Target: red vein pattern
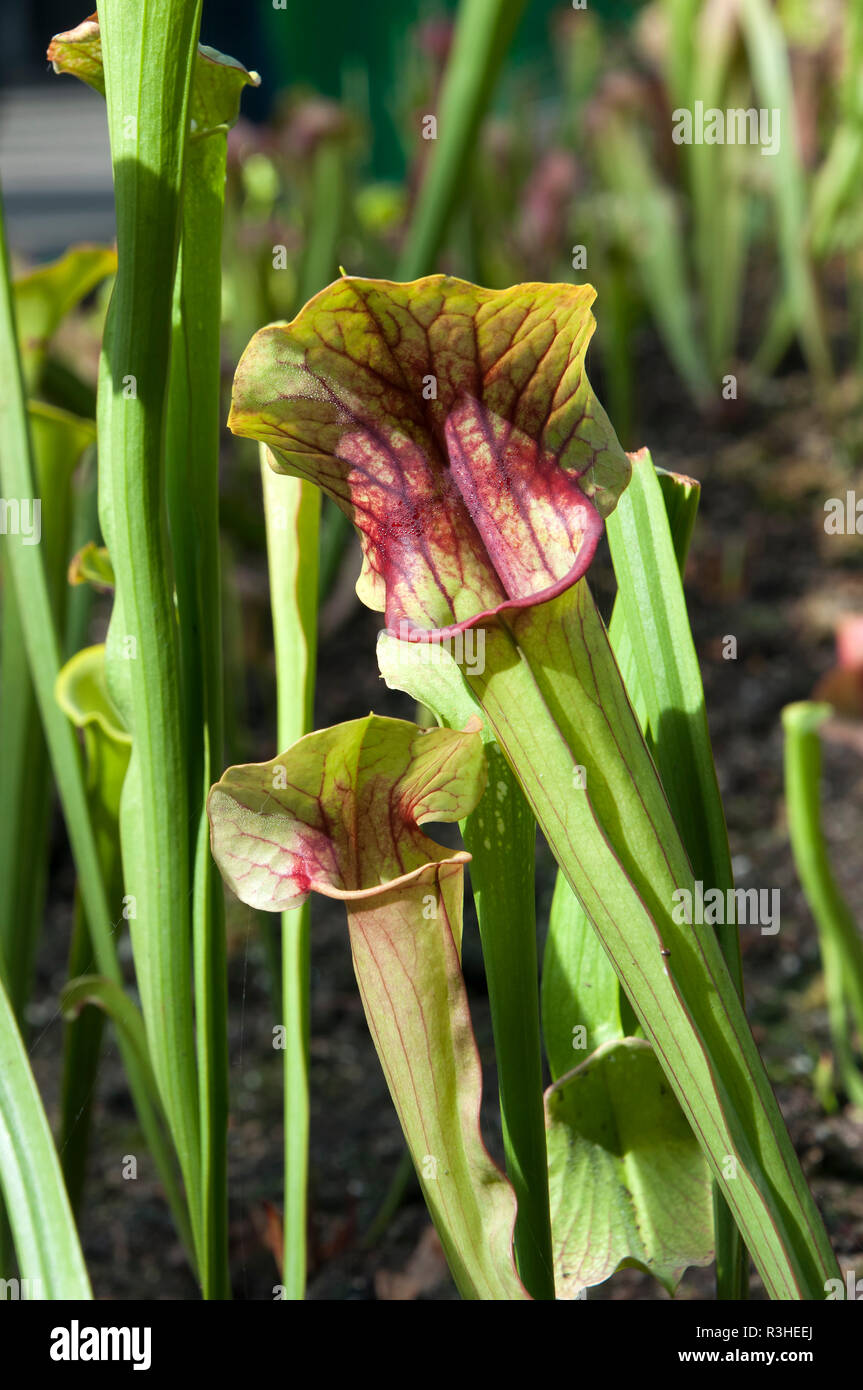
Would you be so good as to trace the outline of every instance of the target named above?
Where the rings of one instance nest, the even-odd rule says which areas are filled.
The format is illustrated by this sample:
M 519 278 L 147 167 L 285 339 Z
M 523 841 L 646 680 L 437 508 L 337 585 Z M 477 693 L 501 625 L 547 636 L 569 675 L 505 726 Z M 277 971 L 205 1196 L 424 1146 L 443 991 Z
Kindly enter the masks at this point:
M 407 285 L 345 277 L 315 296 L 291 324 L 266 327 L 254 337 L 237 368 L 229 426 L 235 433 L 257 439 L 271 448 L 275 467 L 317 483 L 350 516 L 360 533 L 364 560 L 357 592 L 368 606 L 385 612 L 390 630 L 420 640 L 475 625 L 497 613 L 550 599 L 578 580 L 591 563 L 606 517 L 629 480 L 629 463 L 586 377 L 584 357 L 594 326 L 591 286 L 528 284 L 494 292 L 440 274 Z
M 427 838 L 418 827 L 425 820 L 456 821 L 473 810 L 485 789 L 486 763 L 479 734 L 441 729 L 424 731 L 407 722 L 372 716 L 308 735 L 272 762 L 228 769 L 209 799 L 213 855 L 226 881 L 245 903 L 271 911 L 298 906 L 311 889 L 345 901 L 354 967 L 369 1027 L 432 1214 L 457 1285 L 465 1298 L 521 1301 L 528 1297 L 516 1273 L 512 1249 L 516 1207 L 514 1189 L 486 1152 L 479 1126 L 482 1077 L 460 962 L 464 851 L 451 852 Z

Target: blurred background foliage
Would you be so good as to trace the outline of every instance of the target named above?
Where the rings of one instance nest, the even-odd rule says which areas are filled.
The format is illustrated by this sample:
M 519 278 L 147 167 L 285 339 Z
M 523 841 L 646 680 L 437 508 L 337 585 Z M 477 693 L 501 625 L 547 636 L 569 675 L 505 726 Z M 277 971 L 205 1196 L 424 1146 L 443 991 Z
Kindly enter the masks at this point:
M 705 464 L 686 455 L 694 431 L 741 430 L 746 437 L 723 467 L 723 484 L 745 475 L 759 502 L 785 506 L 816 483 L 816 469 L 780 454 L 775 466 L 754 467 L 756 411 L 766 411 L 767 452 L 776 452 L 775 431 L 804 411 L 795 449 L 816 438 L 807 411 L 829 426 L 831 442 L 813 445 L 823 475 L 827 447 L 832 490 L 852 481 L 862 441 L 860 369 L 863 356 L 863 5 L 832 0 L 657 0 L 641 5 L 599 0 L 582 9 L 551 0 L 528 0 L 494 87 L 434 267 L 495 288 L 526 280 L 591 282 L 597 289 L 597 336 L 589 361 L 592 378 L 625 447 L 682 448 L 678 466 L 704 472 Z M 230 133 L 223 286 L 225 415 L 234 365 L 253 333 L 265 322 L 290 317 L 343 267 L 350 273 L 404 279 L 413 221 L 433 141 L 423 139 L 423 119 L 436 113 L 452 40 L 456 4 L 427 0 L 361 6 L 338 0 L 322 23 L 310 23 L 306 6 L 236 8 L 225 0 L 206 0 L 202 37 L 262 72 L 261 87 L 244 95 L 242 119 Z M 32 2 L 3 12 L 8 87 L 0 107 L 0 167 L 6 184 L 11 242 L 23 263 L 67 235 L 67 218 L 103 211 L 78 240 L 99 240 L 111 194 L 100 98 L 38 62 L 48 35 L 75 19 L 64 4 Z M 243 639 L 244 562 L 233 572 L 232 552 L 248 557 L 264 545 L 253 452 L 224 434 L 222 487 L 228 638 Z M 91 415 L 100 329 L 110 285 L 106 283 L 61 325 L 41 368 L 40 394 L 50 404 Z M 779 111 L 780 149 L 770 156 L 757 145 L 675 144 L 673 112 L 698 101 L 709 107 Z M 744 592 L 752 516 L 717 540 L 717 592 L 732 597 Z M 332 595 L 352 535 L 341 514 L 327 504 L 322 527 L 321 597 Z M 76 140 L 51 154 L 48 120 L 52 101 Z M 854 536 L 836 538 L 832 553 L 853 568 L 859 547 Z M 26 137 L 6 136 L 18 96 Z M 241 743 L 243 691 L 234 724 Z
M 599 0 L 578 11 L 558 0 L 530 0 L 521 18 L 464 179 L 438 268 L 496 287 L 524 280 L 588 280 L 598 288 L 598 341 L 606 403 L 625 447 L 640 445 L 638 335 L 647 324 L 659 342 L 663 361 L 700 408 L 719 409 L 743 390 L 724 378 L 745 373 L 749 393 L 796 351 L 820 385 L 829 383 L 838 367 L 863 357 L 859 309 L 863 303 L 863 7 L 838 0 L 657 0 L 645 5 Z M 266 320 L 291 314 L 343 266 L 351 273 L 394 277 L 431 143 L 421 137 L 423 117 L 435 113 L 452 35 L 455 0 L 390 0 L 367 7 L 341 0 L 327 7 L 327 24 L 310 23 L 306 7 L 261 5 L 238 10 L 226 0 L 207 0 L 203 37 L 262 71 L 262 85 L 244 98 L 244 117 L 231 137 L 225 312 L 232 356 Z M 672 140 L 674 110 L 700 100 L 707 107 L 779 110 L 781 138 L 779 153 L 765 156 L 758 145 L 678 145 Z M 44 50 L 44 36 L 71 23 L 66 5 L 32 2 L 3 11 L 5 80 L 58 84 L 33 58 Z M 14 246 L 15 190 L 9 196 Z
M 813 6 L 787 0 L 773 9 L 766 0 L 668 0 L 644 6 L 594 5 L 580 12 L 547 2 L 528 5 L 466 176 L 439 268 L 496 287 L 526 279 L 591 281 L 598 290 L 599 344 L 610 412 L 627 448 L 639 443 L 634 344 L 645 321 L 656 331 L 667 364 L 699 406 L 716 408 L 736 394 L 724 376 L 748 371 L 751 389 L 796 348 L 818 381 L 829 382 L 836 365 L 862 350 L 842 319 L 842 309 L 860 302 L 863 231 L 863 24 L 860 8 L 826 0 Z M 405 6 L 394 23 L 382 5 L 368 24 L 349 12 L 334 23 L 341 66 L 332 61 L 333 44 L 323 34 L 295 48 L 281 12 L 261 10 L 268 57 L 293 79 L 285 91 L 272 89 L 266 123 L 244 122 L 232 136 L 231 231 L 243 256 L 228 259 L 228 312 L 238 347 L 264 319 L 293 313 L 311 288 L 310 258 L 329 280 L 342 264 L 352 273 L 393 276 L 429 146 L 419 136 L 423 118 L 434 113 L 452 32 L 447 10 Z M 781 149 L 765 156 L 758 145 L 675 145 L 672 112 L 698 100 L 707 107 L 779 110 Z M 331 248 L 329 265 L 321 263 L 321 228 Z M 284 261 L 272 267 L 275 244 L 286 246 Z
M 495 288 L 526 280 L 591 282 L 596 288 L 597 336 L 589 361 L 592 378 L 626 449 L 649 443 L 703 476 L 707 464 L 686 454 L 697 433 L 742 432 L 722 466 L 723 488 L 744 477 L 758 504 L 786 508 L 821 481 L 835 493 L 853 482 L 863 440 L 863 5 L 835 0 L 592 0 L 583 10 L 555 0 L 527 0 L 488 104 L 433 267 Z M 307 6 L 234 6 L 226 0 L 206 0 L 202 37 L 262 72 L 262 85 L 244 96 L 242 119 L 230 133 L 223 287 L 225 415 L 234 364 L 254 332 L 267 321 L 291 316 L 342 268 L 353 274 L 402 278 L 417 261 L 410 233 L 433 143 L 423 138 L 423 120 L 437 111 L 454 29 L 455 0 L 390 0 L 367 7 L 340 0 L 327 7 L 326 22 L 310 22 Z M 70 240 L 101 240 L 111 192 L 101 99 L 43 64 L 46 38 L 77 18 L 55 0 L 34 0 L 2 12 L 6 86 L 0 106 L 0 168 L 6 185 L 11 243 L 23 264 Z M 40 398 L 83 415 L 92 414 L 99 336 L 110 285 L 106 282 L 64 321 L 41 365 Z M 247 558 L 264 546 L 253 451 L 223 435 L 222 500 L 229 639 L 243 639 L 243 561 L 234 573 L 232 552 Z M 765 155 L 758 144 L 676 144 L 674 112 L 698 101 L 708 107 L 779 111 L 780 149 Z M 744 593 L 754 517 L 750 510 L 716 540 L 716 592 L 732 598 Z M 322 528 L 321 597 L 332 596 L 352 535 L 341 514 L 327 504 Z M 858 537 L 833 538 L 832 555 L 846 568 L 858 565 Z M 812 455 L 815 463 L 788 457 L 787 436 L 796 430 L 793 451 Z M 242 689 L 234 729 L 242 741 Z M 75 132 L 62 147 L 60 121 Z

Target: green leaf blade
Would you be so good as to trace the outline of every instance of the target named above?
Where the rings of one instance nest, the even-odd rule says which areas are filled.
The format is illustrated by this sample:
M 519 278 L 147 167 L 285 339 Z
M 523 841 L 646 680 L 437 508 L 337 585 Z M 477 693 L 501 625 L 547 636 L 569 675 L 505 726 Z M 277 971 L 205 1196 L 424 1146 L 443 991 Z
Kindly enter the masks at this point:
M 13 1233 L 21 1276 L 40 1298 L 54 1300 L 91 1300 L 92 1294 L 50 1129 L 5 990 L 0 980 L 0 1180 Z
M 488 633 L 485 674 L 470 681 L 568 879 L 594 925 L 734 1214 L 773 1298 L 819 1298 L 835 1264 L 821 1222 L 804 1181 L 712 929 L 677 925 L 671 910 L 675 888 L 694 881 L 656 775 L 640 737 L 597 615 L 592 614 L 583 584 L 513 624 L 522 660 L 515 660 L 512 636 Z M 574 791 L 573 768 L 586 768 L 586 790 Z M 623 753 L 627 761 L 610 771 L 612 747 L 616 763 Z
M 546 1092 L 550 1176 L 558 1299 L 572 1299 L 587 1287 L 603 1282 L 623 1264 L 636 1264 L 650 1273 L 672 1294 L 686 1267 L 707 1265 L 713 1258 L 710 1174 L 697 1143 L 648 1043 L 631 1038 L 607 1044 Z

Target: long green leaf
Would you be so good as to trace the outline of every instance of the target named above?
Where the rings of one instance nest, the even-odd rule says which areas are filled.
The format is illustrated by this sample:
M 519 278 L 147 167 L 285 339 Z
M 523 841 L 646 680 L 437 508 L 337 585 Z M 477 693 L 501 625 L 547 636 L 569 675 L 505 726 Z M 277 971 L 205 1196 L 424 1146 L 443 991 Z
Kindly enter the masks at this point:
M 64 665 L 55 684 L 55 700 L 74 726 L 82 731 L 85 754 L 87 794 L 103 881 L 111 901 L 120 903 L 123 893 L 118 827 L 119 808 L 132 742 L 109 696 L 105 682 L 104 646 L 83 648 Z M 115 1023 L 124 1023 L 134 1012 L 138 1024 L 118 1027 L 120 1048 L 134 1092 L 145 1100 L 138 1107 L 143 1133 L 160 1176 L 175 1224 L 190 1258 L 192 1247 L 188 1216 L 165 1128 L 163 1112 L 148 1055 L 143 1055 L 136 1036 L 144 1030 L 138 1011 L 125 994 L 116 955 L 108 956 L 97 946 L 94 954 L 103 973 L 107 965 L 112 974 L 101 976 L 108 999 L 121 998 L 117 1005 L 107 1010 Z M 62 1092 L 63 1126 L 63 1168 L 74 1210 L 83 1187 L 87 1154 L 87 1131 L 98 1064 L 103 1014 L 91 1011 L 68 1021 L 65 1041 Z M 79 892 L 76 897 L 76 916 L 69 956 L 69 978 L 89 976 L 93 966 L 93 938 Z
M 0 923 L 0 959 L 6 959 L 6 986 L 19 1021 L 29 998 L 44 906 L 52 787 L 47 752 L 37 704 L 28 670 L 24 629 L 27 610 L 19 611 L 12 582 L 4 586 L 2 662 L 0 677 Z M 66 573 L 71 537 L 72 475 L 82 455 L 95 438 L 95 425 L 58 409 L 34 403 L 29 408 L 41 521 L 36 538 L 42 551 L 53 617 L 59 631 L 63 628 L 67 591 Z
M 11 580 L 3 585 L 2 668 L 0 675 L 0 807 L 7 808 L 0 816 L 0 961 L 6 960 L 6 984 L 16 1015 L 21 1021 L 29 992 L 43 909 L 52 790 L 47 752 L 29 672 L 21 620 Z M 95 439 L 95 426 L 87 419 L 32 400 L 30 410 L 37 492 L 41 508 L 40 543 L 44 548 L 49 595 L 58 628 L 63 629 L 67 598 L 66 568 L 72 546 L 73 517 L 77 515 L 71 476 L 87 446 Z M 37 387 L 48 344 L 66 314 L 116 266 L 116 256 L 108 248 L 74 247 L 58 260 L 22 276 L 13 283 L 19 349 L 24 379 L 31 391 Z
M 158 1167 L 178 1233 L 190 1260 L 194 1259 L 191 1227 L 183 1202 L 183 1196 L 175 1176 L 167 1143 L 162 1138 L 164 1117 L 150 1060 L 143 1018 L 120 984 L 103 976 L 84 974 L 70 978 L 61 993 L 60 1004 L 73 1042 L 64 1059 L 67 1075 L 64 1079 L 64 1105 L 80 1123 L 81 1107 L 73 1109 L 77 1098 L 90 1104 L 90 1098 L 84 1091 L 85 1076 L 68 1074 L 71 1068 L 81 1063 L 86 1067 L 94 1052 L 98 1063 L 98 1047 L 105 1018 L 109 1018 L 116 1030 L 125 1059 L 133 1058 L 142 1085 L 152 1100 L 154 1119 L 147 1137 L 149 1147 Z M 68 1180 L 69 1146 L 64 1149 L 64 1171 Z M 73 1171 L 72 1175 L 81 1184 L 82 1178 Z
M 606 526 L 619 590 L 608 633 L 655 760 L 695 876 L 709 889 L 720 889 L 726 902 L 736 903 L 728 838 L 712 753 L 702 681 L 691 633 L 681 579 L 681 557 L 674 541 L 665 503 L 669 495 L 684 516 L 686 483 L 675 489 L 669 477 L 665 495 L 647 450 L 632 456 L 632 481 Z M 717 1189 L 717 1285 L 719 1298 L 736 1300 L 746 1297 L 747 1277 L 746 1253 L 734 1223 Z M 725 960 L 740 996 L 744 993 L 738 929 L 733 914 L 716 929 Z
M 286 748 L 312 729 L 317 641 L 317 609 L 319 534 L 321 500 L 318 490 L 300 480 L 277 475 L 266 461 L 266 449 L 261 448 L 261 469 L 267 537 L 267 549 L 276 669 L 278 745 Z M 286 1300 L 302 1300 L 305 1294 L 309 1125 L 309 1087 L 310 903 L 305 903 L 295 911 L 282 913 L 282 1020 L 284 1028 L 284 1257 L 282 1274 Z
M 156 1086 L 150 1066 L 149 1053 L 143 1021 L 140 1013 L 125 993 L 116 983 L 101 976 L 85 975 L 70 980 L 64 987 L 61 994 L 61 1008 L 67 1018 L 75 1018 L 89 1005 L 97 1007 L 110 1017 L 136 1056 L 151 1089 Z
M 190 815 L 195 999 L 200 1124 L 202 1280 L 207 1298 L 229 1298 L 227 1155 L 228 1093 L 227 976 L 223 887 L 210 854 L 205 797 L 224 760 L 224 716 L 219 519 L 219 426 L 221 387 L 221 265 L 228 127 L 237 117 L 242 89 L 260 80 L 223 54 L 198 48 L 191 97 L 193 135 L 188 146 L 183 194 L 181 249 L 177 271 L 169 395 L 166 470 L 168 518 L 173 544 Z
M 733 882 L 728 836 L 710 740 L 702 679 L 687 613 L 678 560 L 668 522 L 662 490 L 648 450 L 630 456 L 633 471 L 630 484 L 606 525 L 619 594 L 608 632 L 618 663 L 626 672 L 630 667 L 630 650 L 635 681 L 627 681 L 627 688 L 643 701 L 647 742 L 656 762 L 695 875 L 707 887 L 732 888 Z M 739 941 L 734 921 L 719 927 L 719 942 L 739 991 L 742 987 Z
M 13 1233 L 20 1272 L 31 1297 L 55 1300 L 90 1300 L 92 1294 L 59 1163 L 42 1104 L 5 989 L 0 980 L 0 1181 Z
M 511 633 L 488 633 L 486 672 L 470 680 L 571 885 L 594 924 L 731 1207 L 772 1298 L 819 1298 L 835 1263 L 711 927 L 675 922 L 676 891 L 694 892 L 693 875 L 613 659 L 604 628 L 583 581 L 557 599 L 511 619 Z M 585 789 L 573 792 L 573 766 L 585 769 Z
M 132 741 L 119 724 L 104 686 L 104 647 L 85 648 L 68 661 L 59 675 L 55 690 L 57 701 L 75 726 L 83 730 L 88 796 L 104 882 L 111 901 L 121 902 L 123 894 L 118 825 L 119 806 Z M 79 1211 L 85 1182 L 91 1119 L 104 1026 L 103 1014 L 91 1011 L 80 1018 L 68 1019 L 65 1034 L 61 1095 L 63 1171 L 73 1211 Z M 68 970 L 71 979 L 85 974 L 92 969 L 93 950 L 81 896 L 77 891 Z M 142 1079 L 150 1080 L 149 1061 L 141 1070 Z
M 801 702 L 785 707 L 782 716 L 785 739 L 785 784 L 790 838 L 797 870 L 818 930 L 822 956 L 831 1027 L 841 1081 L 856 1105 L 863 1105 L 863 1075 L 854 1057 L 852 1018 L 859 1037 L 863 1040 L 863 938 L 833 873 L 821 821 L 821 748 L 818 728 L 831 713 L 829 705 Z
M 115 602 L 107 642 L 107 677 L 110 691 L 133 736 L 133 752 L 123 794 L 121 828 L 126 895 L 135 903 L 130 922 L 137 975 L 153 1065 L 186 1185 L 202 1281 L 209 1282 L 206 1253 L 202 1246 L 202 1171 L 192 1009 L 190 933 L 189 796 L 171 553 L 167 531 L 164 465 L 173 291 L 181 226 L 181 198 L 191 82 L 200 18 L 200 0 L 153 0 L 140 12 L 121 0 L 103 0 L 99 16 L 117 215 L 118 271 L 105 329 L 99 382 L 100 520 L 116 576 Z
M 122 978 L 113 935 L 113 919 L 102 878 L 98 849 L 89 810 L 80 754 L 72 728 L 53 696 L 60 665 L 60 649 L 40 547 L 23 544 L 20 535 L 7 538 L 9 563 L 19 606 L 25 601 L 29 622 L 23 627 L 29 668 L 35 691 L 100 972 L 121 984 Z M 30 437 L 16 337 L 2 209 L 0 202 L 0 375 L 6 384 L 4 407 L 0 414 L 0 482 L 5 498 L 32 499 L 35 493 Z M 135 1057 L 125 1050 L 121 1039 L 125 1069 L 142 1127 L 169 1189 L 170 1179 L 153 1109 Z
M 660 179 L 640 132 L 624 123 L 620 116 L 611 114 L 594 151 L 603 184 L 615 195 L 616 227 L 619 240 L 638 271 L 644 298 L 650 307 L 669 358 L 697 402 L 707 399 L 712 389 L 710 375 L 695 327 L 687 270 L 685 243 L 672 193 Z

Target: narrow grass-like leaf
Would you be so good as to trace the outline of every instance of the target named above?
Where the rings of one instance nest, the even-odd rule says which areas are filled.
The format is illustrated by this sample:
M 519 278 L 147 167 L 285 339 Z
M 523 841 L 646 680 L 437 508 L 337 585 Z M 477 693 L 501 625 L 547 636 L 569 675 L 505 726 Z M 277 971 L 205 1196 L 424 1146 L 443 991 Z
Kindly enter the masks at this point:
M 90 641 L 90 627 L 95 586 L 78 581 L 73 576 L 73 568 L 76 557 L 90 546 L 95 553 L 98 549 L 92 537 L 99 535 L 98 520 L 98 490 L 96 449 L 94 445 L 85 455 L 73 480 L 73 513 L 69 546 L 69 561 L 66 577 L 69 588 L 67 595 L 63 646 L 66 654 L 70 655 L 82 649 Z M 95 414 L 95 392 L 93 404 Z
M 30 1297 L 54 1300 L 89 1300 L 92 1296 L 85 1265 L 48 1123 L 4 986 L 0 980 L 0 1182 L 13 1233 L 20 1274 L 27 1284 Z
M 81 1210 L 86 1183 L 92 1123 L 105 1025 L 105 1018 L 101 1011 L 89 1010 L 81 1017 L 67 1019 L 64 1033 L 63 1066 L 60 1100 L 59 1148 L 65 1185 L 72 1211 L 77 1220 Z M 93 965 L 93 952 L 80 895 L 76 891 L 72 934 L 68 957 L 67 973 L 70 979 L 84 974 Z
M 90 1104 L 90 1096 L 83 1090 L 86 1077 L 73 1070 L 78 1064 L 98 1060 L 98 1045 L 104 1020 L 109 1019 L 115 1028 L 127 1063 L 132 1058 L 142 1086 L 152 1100 L 153 1120 L 147 1140 L 154 1158 L 157 1162 L 178 1235 L 190 1261 L 194 1259 L 192 1231 L 179 1183 L 175 1177 L 172 1157 L 166 1140 L 161 1137 L 166 1124 L 150 1059 L 143 1018 L 120 984 L 103 976 L 85 975 L 72 976 L 61 993 L 60 1002 L 67 1025 L 67 1035 L 72 1041 L 64 1058 L 65 1071 L 63 1099 L 64 1107 L 79 1123 L 81 1111 L 74 1109 L 76 1099 L 82 1097 Z M 72 1160 L 67 1147 L 63 1153 L 64 1173 L 82 1184 L 82 1179 L 76 1171 L 68 1172 Z M 159 1137 L 157 1147 L 152 1142 L 156 1133 Z
M 105 685 L 105 646 L 98 645 L 83 649 L 69 660 L 58 674 L 54 694 L 59 708 L 83 736 L 86 791 L 103 883 L 111 901 L 120 903 L 123 892 L 118 830 L 119 808 L 131 750 L 131 739 Z M 104 983 L 103 993 L 110 1001 L 121 995 L 123 1001 L 106 1010 L 120 1027 L 120 1046 L 134 1090 L 147 1100 L 138 1110 L 145 1137 L 159 1173 L 177 1229 L 190 1255 L 192 1250 L 188 1216 L 163 1124 L 163 1114 L 148 1055 L 143 1055 L 137 1030 L 144 1031 L 138 1012 L 123 990 L 116 953 L 107 958 L 112 974 L 99 977 Z M 101 1030 L 99 1016 L 85 1015 L 70 1021 L 65 1038 L 62 1095 L 63 1119 L 63 1164 L 76 1198 L 80 1195 L 86 1151 L 86 1132 L 97 1065 Z M 95 945 L 85 914 L 78 915 L 79 891 L 70 957 L 70 978 L 91 975 L 94 954 L 103 971 L 107 962 L 104 950 Z M 133 1011 L 140 1023 L 126 1026 Z
M 840 94 L 840 120 L 834 131 L 828 152 L 813 181 L 810 205 L 811 246 L 814 256 L 823 257 L 836 247 L 838 240 L 838 223 L 842 213 L 857 197 L 863 164 L 863 86 L 860 75 L 863 64 L 863 9 L 858 5 L 851 5 L 846 8 L 844 30 L 842 38 L 843 58 L 843 78 Z
M 702 680 L 689 623 L 678 560 L 668 520 L 662 490 L 648 450 L 630 456 L 633 478 L 606 526 L 619 591 L 608 634 L 621 668 L 630 670 L 629 649 L 635 681 L 626 684 L 637 691 L 636 708 L 643 699 L 647 742 L 656 762 L 695 875 L 706 887 L 733 888 L 733 877 L 726 825 L 711 747 Z M 727 963 L 738 988 L 742 989 L 739 941 L 734 921 L 719 928 L 719 937 Z
M 681 579 L 682 562 L 667 514 L 665 498 L 670 496 L 684 517 L 682 532 L 692 534 L 685 509 L 685 483 L 678 492 L 666 476 L 665 497 L 648 451 L 631 456 L 632 480 L 607 528 L 619 591 L 608 633 L 660 775 L 697 880 L 708 889 L 718 889 L 734 909 L 716 929 L 724 957 L 741 999 L 743 984 L 732 867 L 724 815 L 711 748 L 702 681 L 691 633 Z M 733 1300 L 745 1298 L 748 1278 L 745 1249 L 724 1201 L 716 1190 L 718 1297 Z
M 337 134 L 319 139 L 311 160 L 311 196 L 300 282 L 299 303 L 303 303 L 333 279 L 337 273 L 339 240 L 347 209 L 348 175 L 344 136 Z
M 78 876 L 81 893 L 100 972 L 121 984 L 122 977 L 115 949 L 111 912 L 101 874 L 101 867 L 87 799 L 80 755 L 71 726 L 54 698 L 55 682 L 60 669 L 60 646 L 51 606 L 41 548 L 23 544 L 22 536 L 7 538 L 9 564 L 19 606 L 25 597 L 29 620 L 23 629 L 30 670 Z M 0 421 L 0 483 L 4 496 L 32 500 L 35 489 L 29 429 L 18 353 L 2 211 L 0 203 L 0 375 L 7 385 Z M 166 1187 L 170 1188 L 170 1165 L 160 1138 L 153 1107 L 134 1055 L 126 1051 L 121 1039 L 124 1064 L 138 1115 Z
M 25 633 L 12 582 L 5 586 L 3 597 L 2 671 L 0 675 L 0 919 L 0 960 L 5 960 L 7 990 L 19 1022 L 28 1001 L 43 912 L 52 790 L 47 750 L 27 664 Z M 31 404 L 30 411 L 39 512 L 29 518 L 34 528 L 23 541 L 28 547 L 38 545 L 42 553 L 54 622 L 62 631 L 67 596 L 66 571 L 71 534 L 72 475 L 82 455 L 95 438 L 95 425 L 50 406 Z
M 28 997 L 43 908 L 51 791 L 46 747 L 27 665 L 24 637 L 12 580 L 3 584 L 2 667 L 0 674 L 0 807 L 8 809 L 0 815 L 0 962 L 6 961 L 6 984 L 16 1016 L 21 1020 Z M 65 569 L 72 537 L 73 498 L 72 475 L 84 451 L 95 438 L 95 427 L 89 420 L 49 405 L 31 401 L 30 414 L 40 514 L 30 544 L 42 544 L 52 609 L 59 629 L 63 629 L 67 595 Z M 65 315 L 116 266 L 116 257 L 109 248 L 74 247 L 61 258 L 18 279 L 13 286 L 20 358 L 25 381 L 31 391 L 38 383 L 48 345 Z
M 707 356 L 718 389 L 721 374 L 727 371 L 738 337 L 746 259 L 748 195 L 744 185 L 748 148 L 732 142 L 720 145 L 693 142 L 680 151 L 686 160 L 692 199 L 694 258 L 703 309 Z M 692 45 L 691 95 L 707 109 L 746 108 L 750 85 L 732 69 L 738 42 L 738 13 L 734 5 L 700 5 Z
M 104 883 L 111 901 L 120 902 L 123 895 L 118 825 L 120 799 L 132 743 L 113 709 L 104 684 L 104 647 L 98 646 L 79 651 L 61 670 L 55 689 L 56 700 L 74 725 L 83 731 L 87 791 Z M 61 1149 L 63 1169 L 73 1211 L 79 1210 L 85 1177 L 93 1099 L 99 1063 L 103 1025 L 103 1014 L 93 1012 L 68 1022 L 64 1040 L 64 1057 L 61 1093 Z M 92 969 L 93 953 L 83 905 L 77 892 L 72 940 L 69 955 L 69 978 L 86 974 Z M 149 1080 L 149 1060 L 140 1072 Z
M 260 80 L 235 61 L 211 49 L 199 48 L 194 69 L 190 102 L 192 134 L 187 153 L 183 194 L 181 250 L 177 269 L 166 453 L 167 502 L 176 589 L 190 817 L 196 1030 L 201 1138 L 201 1205 L 202 1277 L 207 1297 L 229 1298 L 227 1203 L 228 1047 L 227 1040 L 227 976 L 223 888 L 210 854 L 206 804 L 208 789 L 224 763 L 223 658 L 219 524 L 219 478 L 221 265 L 228 127 L 236 120 L 243 88 Z
M 101 976 L 89 975 L 71 979 L 64 987 L 61 996 L 61 1007 L 66 1019 L 74 1018 L 89 1005 L 96 1006 L 109 1016 L 123 1036 L 136 1056 L 150 1089 L 155 1089 L 155 1082 L 150 1065 L 149 1053 L 143 1020 L 140 1013 L 126 994 L 116 983 Z
M 137 975 L 153 1065 L 182 1170 L 192 1217 L 201 1280 L 209 1288 L 208 1260 L 203 1240 L 201 1135 L 192 1010 L 190 931 L 189 797 L 180 664 L 165 497 L 165 449 L 173 290 L 181 226 L 181 195 L 189 115 L 189 97 L 200 19 L 200 0 L 153 0 L 140 13 L 121 0 L 104 0 L 100 8 L 101 45 L 116 200 L 118 271 L 105 328 L 99 383 L 100 519 L 118 585 L 107 643 L 107 675 L 110 692 L 133 736 L 133 752 L 123 792 L 121 827 L 126 894 L 135 904 L 130 922 Z
M 840 119 L 834 126 L 829 147 L 811 182 L 806 199 L 807 243 L 816 262 L 847 249 L 845 223 L 850 214 L 852 246 L 860 242 L 854 231 L 854 210 L 863 173 L 863 86 L 859 77 L 863 64 L 863 9 L 857 4 L 846 6 L 846 23 L 841 42 L 844 72 L 840 92 Z M 764 337 L 754 360 L 756 369 L 765 373 L 775 369 L 794 337 L 796 323 L 793 297 L 787 278 L 775 301 Z
M 785 738 L 785 786 L 790 838 L 797 870 L 819 933 L 831 1030 L 841 1082 L 856 1105 L 863 1106 L 863 1073 L 855 1060 L 854 1029 L 863 1040 L 863 939 L 854 917 L 835 879 L 821 823 L 821 748 L 818 727 L 832 714 L 828 705 L 801 702 L 787 706 L 782 715 Z
M 662 10 L 667 32 L 666 57 L 666 81 L 674 106 L 689 106 L 693 95 L 701 95 L 697 91 L 693 94 L 693 80 L 697 59 L 698 14 L 703 0 L 662 0 Z
M 278 746 L 287 748 L 312 729 L 316 660 L 320 492 L 309 483 L 276 474 L 267 462 L 267 449 L 260 449 L 276 671 Z M 281 915 L 281 979 L 282 1023 L 285 1029 L 284 1064 L 284 1257 L 282 1274 L 286 1300 L 302 1300 L 305 1294 L 309 1124 L 309 1088 L 310 902 Z

